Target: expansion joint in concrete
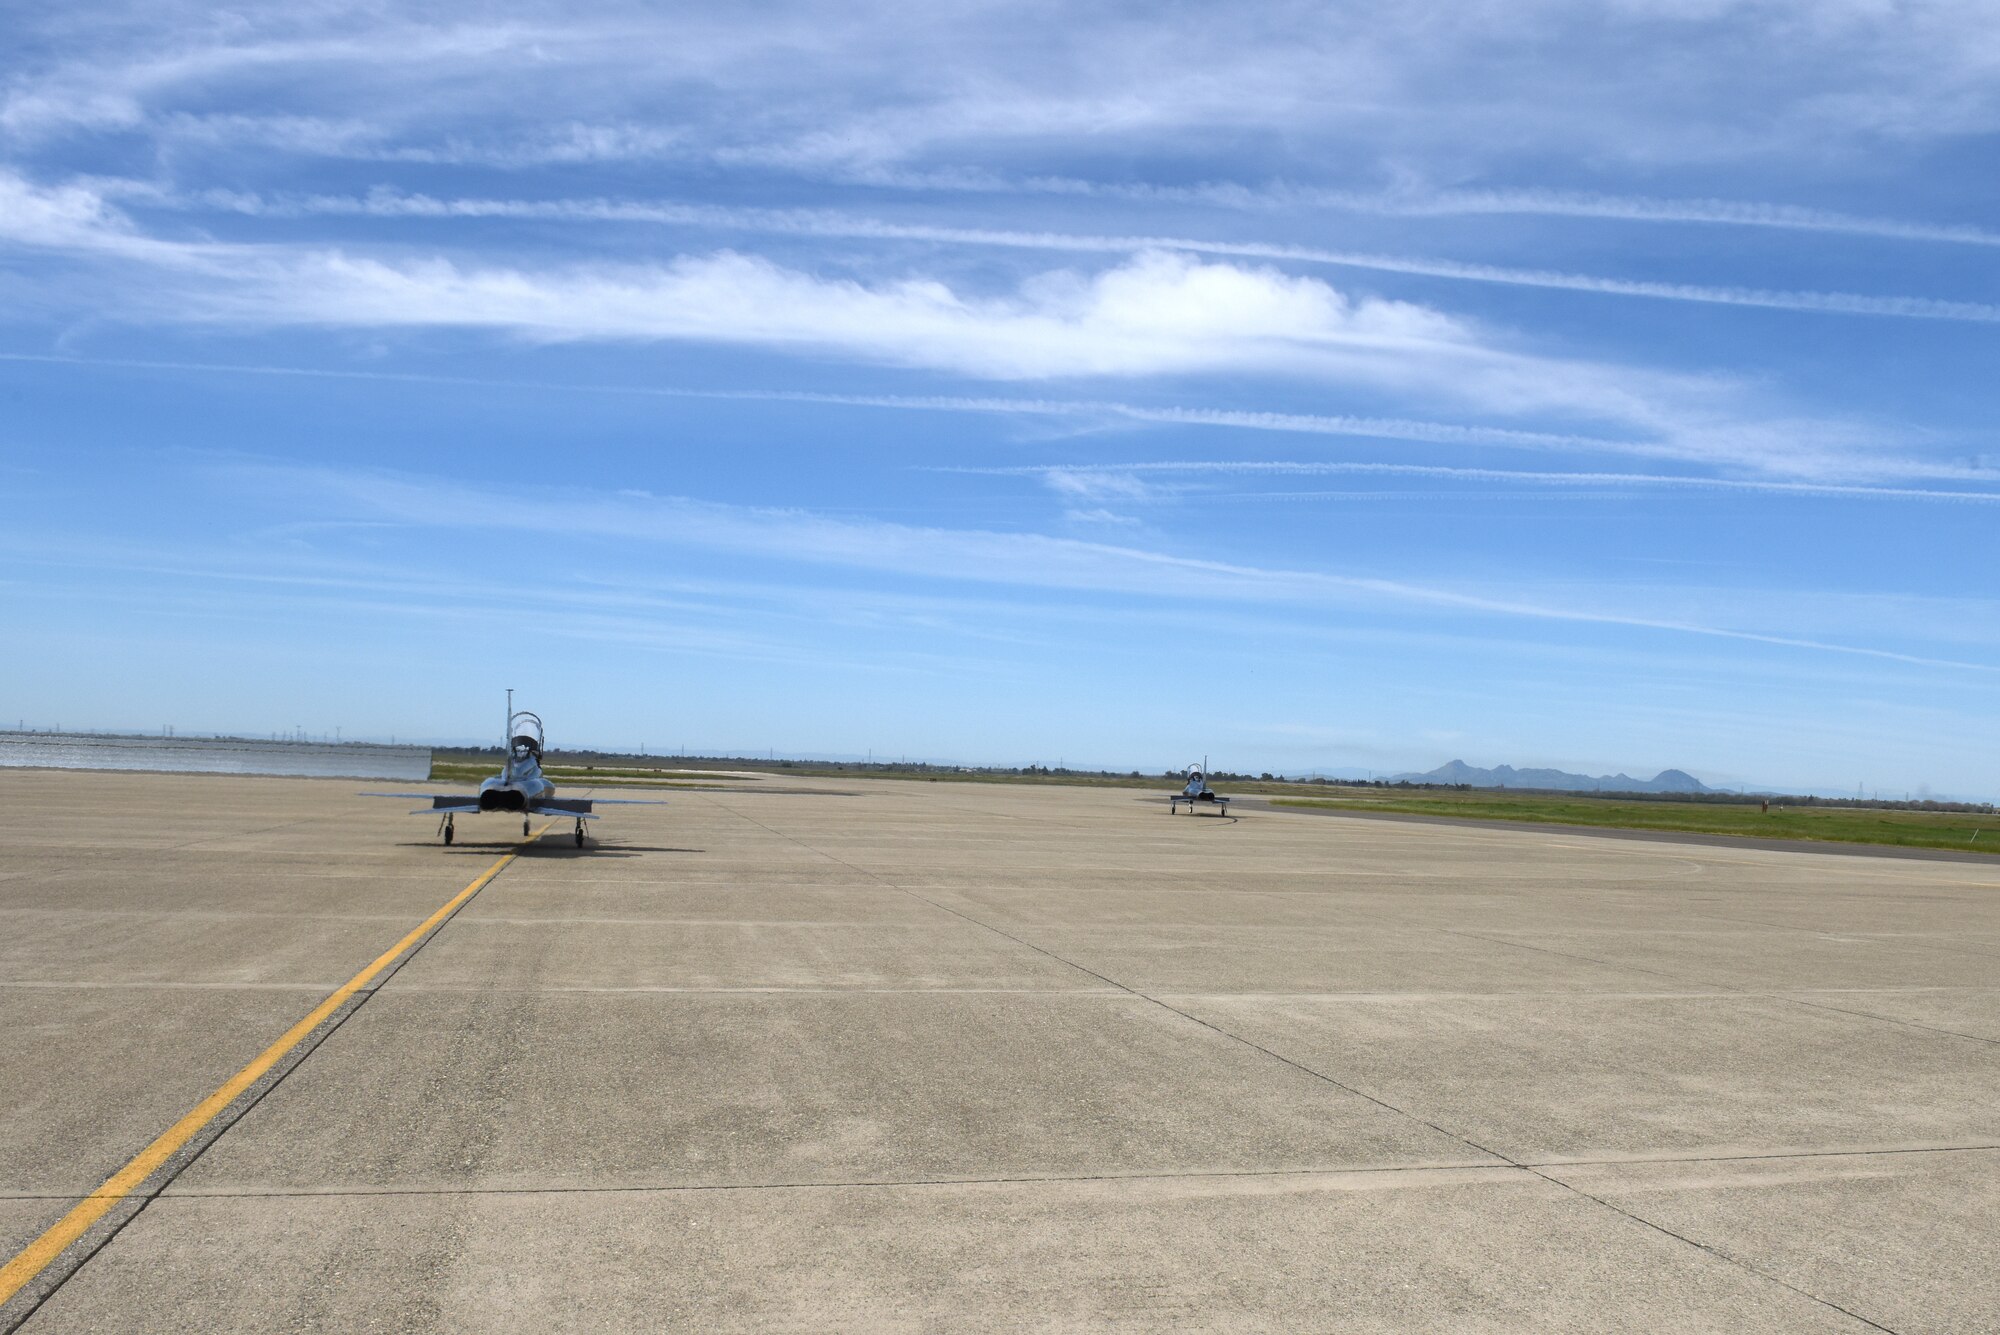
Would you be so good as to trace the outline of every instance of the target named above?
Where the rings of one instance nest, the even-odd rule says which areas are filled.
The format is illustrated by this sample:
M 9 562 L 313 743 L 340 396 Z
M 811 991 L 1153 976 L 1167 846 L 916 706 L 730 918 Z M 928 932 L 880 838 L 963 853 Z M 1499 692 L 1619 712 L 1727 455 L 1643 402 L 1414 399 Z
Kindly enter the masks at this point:
M 1705 979 L 1691 979 L 1669 972 L 1516 941 L 1448 928 L 1438 928 L 1447 934 L 1612 968 L 1648 974 L 1686 985 L 1712 987 L 1737 996 L 1766 998 L 1785 1004 L 1846 1015 L 1883 1024 L 1934 1033 L 1990 1046 L 2000 1046 L 2000 1040 L 1903 1019 L 1806 1000 L 1796 995 L 1765 989 L 1739 988 Z
M 1557 1177 L 1547 1168 L 1510 1156 L 1243 1036 L 964 911 L 918 893 L 866 868 L 776 829 L 717 801 L 715 805 L 779 838 L 937 909 L 1162 1009 L 1231 1042 L 1240 1044 L 1307 1076 L 1440 1134 L 1493 1161 L 1489 1166 L 1528 1175 L 1604 1209 L 1643 1228 L 1693 1248 L 1711 1258 L 1874 1330 L 1890 1332 L 1890 1328 L 1716 1247 L 1656 1222 Z M 1534 950 L 1544 949 L 1455 931 L 1455 935 Z M 1544 952 L 1600 964 L 1608 963 L 1558 951 Z M 1687 981 L 1657 970 L 1637 969 L 1679 982 Z
M 353 990 L 332 1010 L 139 1182 L 41 1267 L 0 1305 L 0 1335 L 11 1335 L 153 1203 L 172 1183 L 313 1054 L 409 962 L 431 942 L 511 860 L 511 856 L 476 881 L 414 941 L 410 941 L 386 966 L 379 963 L 361 975 L 369 981 Z M 82 1201 L 100 1198 L 101 1187 Z

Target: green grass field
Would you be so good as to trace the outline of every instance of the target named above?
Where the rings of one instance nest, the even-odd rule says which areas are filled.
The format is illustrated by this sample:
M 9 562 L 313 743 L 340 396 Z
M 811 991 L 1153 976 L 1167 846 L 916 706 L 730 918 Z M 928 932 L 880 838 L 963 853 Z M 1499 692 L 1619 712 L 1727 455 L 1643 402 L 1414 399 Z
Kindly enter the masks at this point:
M 1767 813 L 1756 805 L 1604 799 L 1558 794 L 1478 792 L 1372 795 L 1332 799 L 1273 797 L 1274 806 L 1310 807 L 1488 820 L 1497 820 L 1814 841 L 1860 843 L 2000 853 L 2000 815 L 1782 805 L 1775 801 Z
M 2000 856 L 2000 815 L 1972 813 L 1773 804 L 1767 813 L 1753 803 L 1637 800 L 1506 790 L 1374 789 L 1246 779 L 1216 782 L 1217 789 L 1230 796 L 1266 796 L 1277 807 L 1327 808 L 1471 819 L 1947 849 Z M 718 791 L 771 780 L 863 778 L 938 782 L 1051 784 L 1152 790 L 1164 797 L 1179 786 L 1176 778 L 1145 775 L 1039 773 L 829 765 L 765 766 L 742 762 L 754 775 L 661 765 L 545 766 L 550 778 L 570 787 L 594 785 Z M 475 784 L 497 771 L 497 758 L 476 760 L 440 759 L 433 763 L 433 782 Z

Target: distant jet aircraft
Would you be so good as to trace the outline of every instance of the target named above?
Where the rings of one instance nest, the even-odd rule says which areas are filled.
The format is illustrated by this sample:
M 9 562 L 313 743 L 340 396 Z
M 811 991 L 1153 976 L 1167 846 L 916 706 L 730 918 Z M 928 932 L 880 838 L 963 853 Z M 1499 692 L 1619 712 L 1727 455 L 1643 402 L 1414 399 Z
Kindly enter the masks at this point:
M 365 793 L 361 796 L 427 800 L 433 805 L 409 813 L 440 815 L 439 832 L 445 845 L 454 842 L 456 815 L 489 812 L 517 812 L 523 814 L 523 836 L 529 835 L 534 815 L 575 819 L 574 841 L 579 848 L 585 844 L 585 822 L 599 818 L 593 814 L 593 804 L 664 805 L 662 801 L 641 799 L 556 799 L 555 786 L 542 772 L 540 763 L 546 740 L 541 719 L 531 712 L 512 710 L 512 690 L 507 691 L 507 757 L 501 772 L 482 781 L 477 794 Z
M 1205 774 L 1206 764 L 1206 759 L 1201 765 L 1189 767 L 1186 773 L 1186 782 L 1181 792 L 1170 797 L 1170 814 L 1176 814 L 1180 803 L 1188 804 L 1190 814 L 1195 814 L 1197 803 L 1211 804 L 1222 814 L 1227 814 L 1227 806 L 1231 799 L 1216 794 L 1209 788 Z

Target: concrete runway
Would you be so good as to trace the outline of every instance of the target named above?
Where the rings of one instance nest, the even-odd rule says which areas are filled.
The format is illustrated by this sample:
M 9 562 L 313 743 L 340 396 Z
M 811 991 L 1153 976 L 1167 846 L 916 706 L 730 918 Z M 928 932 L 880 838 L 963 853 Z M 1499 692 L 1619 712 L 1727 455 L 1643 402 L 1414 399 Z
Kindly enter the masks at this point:
M 431 935 L 361 989 L 0 1310 L 25 1332 L 635 1330 L 2000 1331 L 2000 868 L 1247 812 L 1239 819 L 1173 817 L 1127 790 L 847 782 L 848 795 L 786 793 L 773 780 L 726 793 L 672 792 L 667 808 L 609 808 L 595 848 L 533 843 Z M 507 817 L 468 819 L 446 849 L 426 821 L 332 781 L 8 771 L 0 785 L 0 1261 L 18 1253 L 301 1019 L 521 843 Z

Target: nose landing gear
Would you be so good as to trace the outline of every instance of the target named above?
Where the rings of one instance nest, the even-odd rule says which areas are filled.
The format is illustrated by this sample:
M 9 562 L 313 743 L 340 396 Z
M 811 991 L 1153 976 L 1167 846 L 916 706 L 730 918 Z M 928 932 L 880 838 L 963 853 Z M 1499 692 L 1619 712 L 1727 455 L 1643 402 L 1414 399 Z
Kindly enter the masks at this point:
M 523 837 L 527 837 L 530 833 L 530 820 L 524 817 L 523 826 Z

